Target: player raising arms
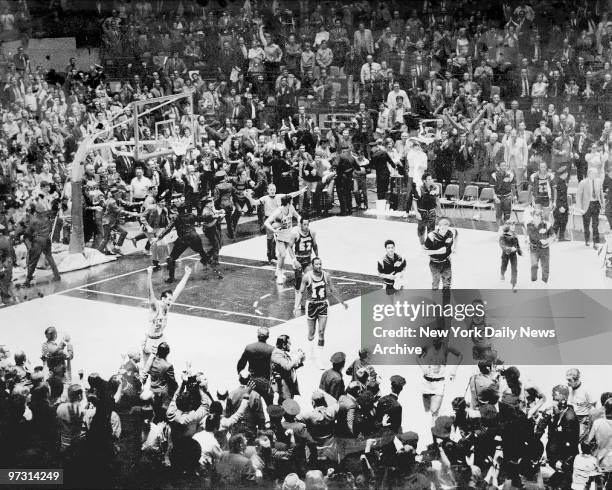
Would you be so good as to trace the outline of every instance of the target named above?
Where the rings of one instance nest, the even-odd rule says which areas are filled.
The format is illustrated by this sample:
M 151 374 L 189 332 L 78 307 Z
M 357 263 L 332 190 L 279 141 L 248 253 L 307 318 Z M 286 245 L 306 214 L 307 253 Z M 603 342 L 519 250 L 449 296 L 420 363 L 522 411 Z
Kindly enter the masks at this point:
M 325 341 L 324 335 L 327 323 L 328 308 L 329 304 L 328 297 L 332 296 L 347 309 L 348 305 L 341 299 L 331 280 L 330 274 L 322 269 L 322 262 L 319 257 L 315 257 L 311 262 L 312 268 L 304 274 L 301 284 L 300 289 L 296 292 L 294 310 L 296 316 L 299 314 L 302 297 L 307 291 L 306 312 L 308 331 L 309 351 L 310 357 L 315 359 L 320 369 L 325 369 L 323 362 L 323 349 Z M 315 355 L 314 340 L 317 327 L 318 320 L 318 341 L 317 350 L 319 355 Z
M 159 299 L 156 297 L 152 281 L 153 267 L 147 267 L 149 294 L 150 324 L 143 347 L 143 364 L 144 368 L 143 372 L 147 373 L 154 356 L 160 343 L 164 341 L 164 333 L 167 323 L 167 318 L 171 305 L 176 301 L 183 290 L 193 269 L 186 265 L 183 277 L 174 290 L 166 290 L 162 291 Z
M 277 265 L 276 272 L 277 284 L 283 284 L 285 280 L 285 276 L 283 270 L 285 259 L 288 253 L 293 260 L 293 253 L 291 247 L 291 234 L 293 226 L 293 220 L 294 216 L 299 222 L 302 219 L 291 203 L 293 197 L 286 195 L 281 198 L 281 206 L 275 210 L 266 220 L 264 225 L 267 230 L 273 233 L 276 241 Z
M 291 246 L 293 246 L 295 258 L 294 263 L 295 285 L 296 292 L 300 289 L 303 275 L 309 269 L 311 264 L 312 254 L 314 251 L 315 256 L 319 256 L 315 232 L 309 229 L 310 219 L 306 217 L 302 217 L 298 226 L 293 229 L 290 241 Z

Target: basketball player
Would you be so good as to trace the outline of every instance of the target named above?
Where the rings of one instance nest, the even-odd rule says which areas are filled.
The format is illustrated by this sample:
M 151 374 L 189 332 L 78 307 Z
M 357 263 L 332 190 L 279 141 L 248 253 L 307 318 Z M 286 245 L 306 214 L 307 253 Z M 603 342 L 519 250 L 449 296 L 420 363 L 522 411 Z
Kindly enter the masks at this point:
M 286 194 L 276 194 L 276 188 L 275 184 L 269 184 L 267 188 L 268 194 L 257 199 L 252 199 L 251 195 L 253 191 L 249 190 L 245 191 L 248 198 L 249 198 L 252 206 L 256 207 L 260 205 L 263 205 L 264 223 L 281 205 L 281 200 Z M 266 228 L 267 240 L 267 259 L 270 264 L 276 263 L 277 259 L 276 260 L 274 233 L 270 230 Z M 286 196 L 295 197 L 306 191 L 304 187 L 302 190 L 287 194 Z
M 296 291 L 299 291 L 304 273 L 310 268 L 313 251 L 316 257 L 319 255 L 315 232 L 310 230 L 309 225 L 310 221 L 308 217 L 303 217 L 300 222 L 299 226 L 293 229 L 290 243 L 294 250 L 295 258 L 294 264 L 295 286 Z
M 530 182 L 529 189 L 530 195 L 534 208 L 541 211 L 543 216 L 547 221 L 551 208 L 554 207 L 553 198 L 553 175 L 548 169 L 546 162 L 542 161 L 539 164 L 538 172 L 533 173 L 530 177 Z
M 457 368 L 461 363 L 463 359 L 463 354 L 451 346 L 444 340 L 440 338 L 434 338 L 431 345 L 422 346 L 422 352 L 417 361 L 423 372 L 422 397 L 424 408 L 426 412 L 431 414 L 433 424 L 438 416 L 439 411 L 442 403 L 445 387 L 445 383 L 447 375 L 447 365 L 449 353 L 454 355 L 458 359 L 453 369 L 449 370 L 448 379 L 450 382 L 454 381 Z
M 456 251 L 458 230 L 450 228 L 450 220 L 444 217 L 439 219 L 436 229 L 428 234 L 423 246 L 426 253 L 430 258 L 430 268 L 432 276 L 432 290 L 438 290 L 441 282 L 443 290 L 450 290 L 452 281 L 452 270 L 450 258 L 451 254 Z
M 435 227 L 436 215 L 441 212 L 439 189 L 434 183 L 432 175 L 428 172 L 424 172 L 420 186 L 418 182 L 413 182 L 412 189 L 412 205 L 417 221 L 417 233 L 422 246 L 428 233 L 434 231 Z
M 306 312 L 308 331 L 309 351 L 310 357 L 315 359 L 320 369 L 326 369 L 322 362 L 322 357 L 325 338 L 324 337 L 327 322 L 328 308 L 329 304 L 328 297 L 332 296 L 347 309 L 348 305 L 341 299 L 331 280 L 329 273 L 322 270 L 322 262 L 320 258 L 316 257 L 311 261 L 312 269 L 306 272 L 304 276 L 299 290 L 296 292 L 294 310 L 296 316 L 299 314 L 302 297 L 307 291 Z M 318 355 L 315 356 L 314 340 L 317 327 L 318 321 L 318 342 L 317 347 Z
M 398 277 L 406 268 L 406 261 L 399 255 L 395 251 L 395 242 L 389 239 L 384 242 L 386 253 L 382 259 L 378 261 L 378 274 L 384 281 L 386 291 L 391 292 L 395 291 L 395 282 Z
M 153 267 L 147 267 L 149 293 L 150 325 L 143 346 L 143 372 L 147 373 L 157 350 L 158 345 L 164 341 L 164 333 L 167 323 L 167 316 L 171 306 L 176 301 L 183 290 L 193 269 L 186 265 L 183 277 L 174 290 L 165 290 L 161 292 L 160 299 L 157 299 L 154 290 L 152 281 Z
M 267 230 L 273 233 L 276 243 L 276 249 L 277 261 L 276 274 L 277 284 L 283 284 L 285 280 L 285 276 L 283 270 L 285 260 L 287 253 L 293 261 L 293 253 L 290 242 L 291 240 L 291 233 L 293 226 L 293 220 L 294 216 L 299 222 L 302 219 L 295 209 L 292 204 L 292 197 L 288 195 L 281 197 L 281 206 L 272 213 L 266 220 L 264 224 Z

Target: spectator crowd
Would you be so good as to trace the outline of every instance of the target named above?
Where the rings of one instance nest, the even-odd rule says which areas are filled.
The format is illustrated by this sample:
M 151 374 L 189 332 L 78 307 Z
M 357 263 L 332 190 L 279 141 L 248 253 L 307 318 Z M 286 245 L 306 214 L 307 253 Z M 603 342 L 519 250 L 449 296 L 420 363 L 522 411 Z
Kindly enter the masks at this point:
M 523 197 L 540 218 L 550 221 L 559 240 L 564 240 L 570 210 L 583 218 L 585 243 L 598 247 L 600 213 L 612 224 L 612 22 L 610 1 L 481 1 L 241 2 L 150 1 L 50 2 L 49 11 L 59 29 L 63 16 L 85 19 L 102 64 L 82 68 L 73 57 L 62 71 L 32 65 L 27 52 L 28 19 L 36 16 L 38 1 L 0 2 L 1 39 L 24 38 L 24 46 L 6 60 L 0 97 L 0 296 L 5 304 L 15 300 L 11 271 L 17 264 L 27 269 L 25 286 L 29 286 L 42 253 L 58 279 L 51 243 L 69 243 L 75 211 L 82 214 L 84 243 L 106 254 L 121 254 L 128 234 L 123 222 L 136 219 L 143 231 L 129 237 L 135 246 L 142 240 L 155 268 L 166 262 L 169 244 L 158 238 L 172 220 L 180 199 L 200 218 L 210 198 L 224 214 L 227 240 L 237 238 L 242 215 L 257 215 L 260 226 L 279 204 L 274 195 L 291 194 L 301 214 L 326 215 L 338 201 L 342 216 L 368 207 L 368 174 L 375 176 L 376 197 L 403 211 L 415 210 L 421 232 L 433 226 L 437 197 L 456 187 L 459 198 L 473 182 L 491 186 L 498 224 L 508 222 L 513 203 Z M 300 392 L 295 381 L 305 359 L 281 336 L 272 346 L 264 329 L 257 345 L 238 362 L 238 385 L 211 395 L 205 374 L 190 368 L 175 376 L 169 345 L 161 345 L 150 371 L 141 373 L 139 352 L 129 352 L 113 377 L 71 375 L 72 344 L 50 327 L 42 352 L 42 365 L 31 367 L 24 352 L 5 353 L 0 369 L 0 458 L 7 466 L 66 468 L 68 483 L 73 487 L 166 486 L 317 488 L 585 488 L 590 478 L 605 486 L 612 467 L 612 403 L 609 392 L 597 398 L 585 389 L 576 369 L 545 393 L 521 381 L 519 370 L 481 361 L 467 397 L 453 400 L 454 416 L 439 416 L 432 427 L 433 443 L 418 453 L 418 433 L 403 431 L 399 396 L 407 381 L 398 375 L 390 379 L 391 393 L 380 393 L 380 381 L 363 351 L 350 367 L 343 352 L 333 356 L 309 407 L 300 406 L 291 398 L 281 401 L 268 390 L 270 383 L 290 383 L 293 396 Z M 71 183 L 76 152 L 85 140 L 96 146 L 82 162 L 81 178 Z M 135 103 L 144 107 L 167 95 L 171 102 L 134 118 Z M 145 158 L 135 159 L 135 139 L 145 142 L 138 150 Z M 266 259 L 275 260 L 273 245 Z
M 612 462 L 612 394 L 607 391 L 596 398 L 578 369 L 567 369 L 561 382 L 545 392 L 524 377 L 516 367 L 504 367 L 501 360 L 481 359 L 473 369 L 464 395 L 452 400 L 453 415 L 434 415 L 428 444 L 418 441 L 428 429 L 406 426 L 418 408 L 404 405 L 402 393 L 408 381 L 400 375 L 390 376 L 388 393 L 382 392 L 383 381 L 369 362 L 369 352 L 363 348 L 351 361 L 344 352 L 335 352 L 320 379 L 319 388 L 310 393 L 300 392 L 298 380 L 304 370 L 314 368 L 301 350 L 292 350 L 289 335 L 279 335 L 274 344 L 269 343 L 269 328 L 257 329 L 257 341 L 246 346 L 235 366 L 236 384 L 210 393 L 208 375 L 189 362 L 180 374 L 173 365 L 171 347 L 163 341 L 143 373 L 140 351 L 127 352 L 115 375 L 106 380 L 96 373 L 73 375 L 71 363 L 75 355 L 69 336 L 47 328 L 39 362 L 18 351 L 11 353 L 3 346 L 0 353 L 0 426 L 2 462 L 15 468 L 63 468 L 65 488 L 348 488 L 567 489 L 608 488 Z M 300 394 L 301 405 L 293 398 Z

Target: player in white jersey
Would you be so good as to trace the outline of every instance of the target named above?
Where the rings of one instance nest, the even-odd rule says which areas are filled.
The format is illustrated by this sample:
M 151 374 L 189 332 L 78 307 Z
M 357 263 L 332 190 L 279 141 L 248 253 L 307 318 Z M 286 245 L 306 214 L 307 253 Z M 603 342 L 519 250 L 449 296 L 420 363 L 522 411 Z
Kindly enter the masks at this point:
M 303 277 L 300 289 L 296 292 L 294 308 L 295 314 L 298 315 L 300 311 L 300 307 L 303 295 L 307 293 L 306 308 L 306 312 L 308 331 L 309 350 L 311 357 L 315 359 L 320 369 L 325 369 L 323 362 L 322 355 L 325 339 L 324 337 L 327 321 L 329 301 L 328 300 L 329 296 L 333 296 L 347 309 L 348 305 L 341 299 L 331 280 L 330 274 L 322 269 L 322 262 L 320 258 L 316 257 L 311 261 L 312 269 L 307 271 Z M 318 322 L 318 343 L 317 347 L 318 355 L 315 355 L 314 342 L 315 335 L 317 328 L 317 320 Z
M 293 197 L 286 195 L 281 198 L 281 206 L 272 213 L 265 222 L 266 229 L 274 234 L 276 245 L 277 265 L 276 272 L 277 284 L 283 284 L 285 280 L 285 276 L 283 271 L 286 255 L 289 254 L 290 260 L 294 260 L 291 244 L 291 234 L 293 226 L 293 218 L 296 218 L 299 222 L 301 218 L 291 203 Z
M 162 291 L 159 299 L 156 297 L 152 281 L 153 267 L 147 268 L 148 277 L 150 318 L 150 322 L 143 347 L 143 360 L 144 372 L 146 373 L 160 343 L 164 341 L 164 333 L 167 323 L 167 316 L 171 306 L 176 301 L 183 290 L 193 269 L 185 265 L 185 271 L 181 280 L 174 290 L 166 290 Z

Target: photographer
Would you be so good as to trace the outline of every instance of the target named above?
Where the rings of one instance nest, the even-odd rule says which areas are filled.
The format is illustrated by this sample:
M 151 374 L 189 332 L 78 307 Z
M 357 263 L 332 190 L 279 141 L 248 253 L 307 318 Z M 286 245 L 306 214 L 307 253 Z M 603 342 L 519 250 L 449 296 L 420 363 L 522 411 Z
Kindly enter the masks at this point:
M 187 370 L 183 371 L 182 378 L 182 383 L 179 389 L 175 393 L 167 409 L 166 415 L 171 428 L 172 441 L 175 446 L 183 440 L 192 437 L 195 433 L 199 431 L 203 422 L 208 415 L 212 400 L 207 388 L 207 379 L 202 373 L 192 374 L 189 365 Z

